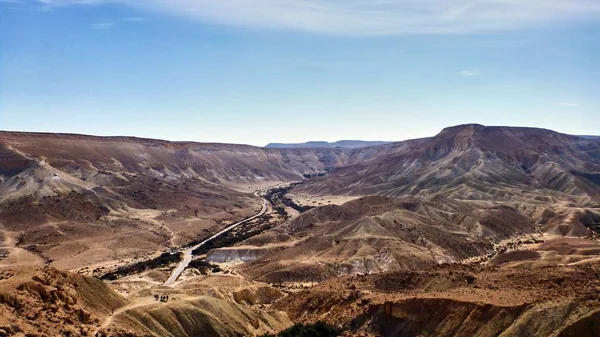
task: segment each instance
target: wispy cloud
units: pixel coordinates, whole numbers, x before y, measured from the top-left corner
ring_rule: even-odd
[[[131,22],[144,22],[149,20],[149,18],[147,17],[125,17],[127,18],[123,18],[122,21]]]
[[[468,77],[481,76],[483,73],[479,71],[475,70],[462,70],[460,73],[460,75],[464,77]]]
[[[326,34],[351,35],[429,34],[467,33],[513,29],[562,21],[597,20],[600,16],[600,1],[595,0],[419,0],[270,0],[81,0],[36,0],[46,5],[60,6],[94,4],[106,2],[119,3],[187,17],[207,22],[253,28],[294,30]]]
[[[59,6],[81,5],[90,4],[97,4],[113,2],[117,2],[119,1],[103,0],[37,0],[38,2],[46,5]]]
[[[553,104],[557,106],[564,107],[575,108],[580,107],[581,104],[577,102],[556,102]]]
[[[116,25],[112,22],[98,22],[91,25],[91,28],[95,30],[109,30],[111,29]]]
[[[125,22],[136,23],[144,22],[148,20],[148,18],[144,17],[128,17],[117,20],[117,22],[109,21],[105,21],[93,23],[90,27],[95,30],[107,31],[112,29],[116,27],[118,22],[127,23]]]

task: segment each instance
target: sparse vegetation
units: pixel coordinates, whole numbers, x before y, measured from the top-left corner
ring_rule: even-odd
[[[198,270],[203,274],[207,274],[209,270],[213,272],[213,273],[222,271],[220,267],[218,265],[212,264],[202,259],[195,259],[197,260],[193,260],[189,263],[188,267],[194,268]]]
[[[120,277],[139,273],[147,270],[159,268],[170,264],[180,262],[182,259],[182,253],[172,254],[168,253],[164,253],[156,258],[150,260],[138,262],[133,264],[118,268],[114,271],[105,274],[100,277],[103,280],[115,280]]]
[[[307,174],[303,174],[303,176],[305,179],[309,179],[315,177],[321,177],[327,175],[329,172],[329,170],[324,171],[326,172],[322,172]]]
[[[192,251],[192,255],[200,255],[205,254],[212,249],[232,246],[239,242],[243,241],[261,233],[266,230],[270,229],[273,225],[268,221],[269,217],[267,214],[258,218],[258,225],[254,224],[251,222],[245,223],[239,226],[235,231],[231,231],[211,240],[208,241],[203,245]]]
[[[285,210],[286,206],[291,208],[299,212],[299,213],[303,213],[315,207],[310,206],[304,206],[296,204],[294,201],[284,196],[290,191],[290,190],[301,183],[295,183],[284,187],[280,187],[269,190],[265,198],[268,199],[272,206],[278,213],[282,215],[287,216],[287,212]]]

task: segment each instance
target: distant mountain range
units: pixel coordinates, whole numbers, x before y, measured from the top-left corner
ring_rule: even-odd
[[[318,141],[311,141],[303,143],[270,143],[265,146],[265,148],[347,148],[352,149],[368,147],[373,146],[377,146],[389,144],[394,142],[382,141],[373,141],[351,140],[341,140],[336,142]]]

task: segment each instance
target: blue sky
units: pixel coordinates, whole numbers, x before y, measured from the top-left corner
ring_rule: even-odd
[[[155,138],[254,144],[341,139],[400,140],[434,135],[446,126],[473,122],[490,125],[536,126],[574,134],[600,134],[600,2],[593,0],[417,0],[146,0],[0,0],[0,130],[13,130],[81,133],[103,135],[130,135]]]

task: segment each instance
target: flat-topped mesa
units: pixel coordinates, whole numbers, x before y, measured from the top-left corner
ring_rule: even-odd
[[[92,144],[96,143],[115,144],[119,143],[124,144],[135,144],[152,147],[156,147],[161,146],[170,149],[182,150],[187,149],[218,150],[225,150],[244,149],[248,151],[259,149],[260,148],[250,145],[240,144],[220,143],[185,141],[176,141],[128,136],[102,136],[81,134],[67,133],[26,132],[10,131],[4,131],[0,130],[0,143],[6,143],[21,142],[25,144],[35,142],[68,143],[80,142],[82,147],[87,143]]]
[[[475,138],[476,138],[478,133],[486,127],[478,124],[465,124],[467,125],[462,125],[444,128],[441,132],[432,139],[434,146],[442,149],[463,151],[473,147]]]
[[[447,146],[457,151],[463,151],[473,147],[485,150],[507,153],[511,153],[519,151],[536,150],[536,151],[548,149],[554,147],[563,147],[571,144],[575,142],[584,141],[584,139],[579,137],[560,133],[550,130],[540,128],[520,127],[492,126],[486,126],[478,124],[466,124],[445,128],[431,140],[438,146]]]
[[[0,154],[5,154],[0,160],[0,174],[18,174],[27,166],[23,159],[28,157],[34,161],[45,158],[48,164],[55,168],[76,176],[95,174],[98,171],[138,173],[154,172],[152,174],[197,176],[212,182],[224,182],[238,181],[249,182],[269,180],[276,181],[288,181],[302,179],[303,175],[321,172],[329,168],[345,164],[350,149],[321,148],[317,149],[268,149],[247,145],[190,142],[178,142],[130,137],[107,137],[67,134],[33,133],[0,131]]]
[[[600,141],[538,128],[493,126],[486,126],[478,124],[465,124],[446,128],[434,137],[396,143],[390,146],[357,150],[352,154],[350,166],[332,169],[327,176],[313,179],[297,189],[302,192],[358,195],[381,194],[390,196],[444,194],[456,199],[506,201],[511,200],[560,198],[582,205],[597,205],[600,186],[597,182],[600,171]]]

